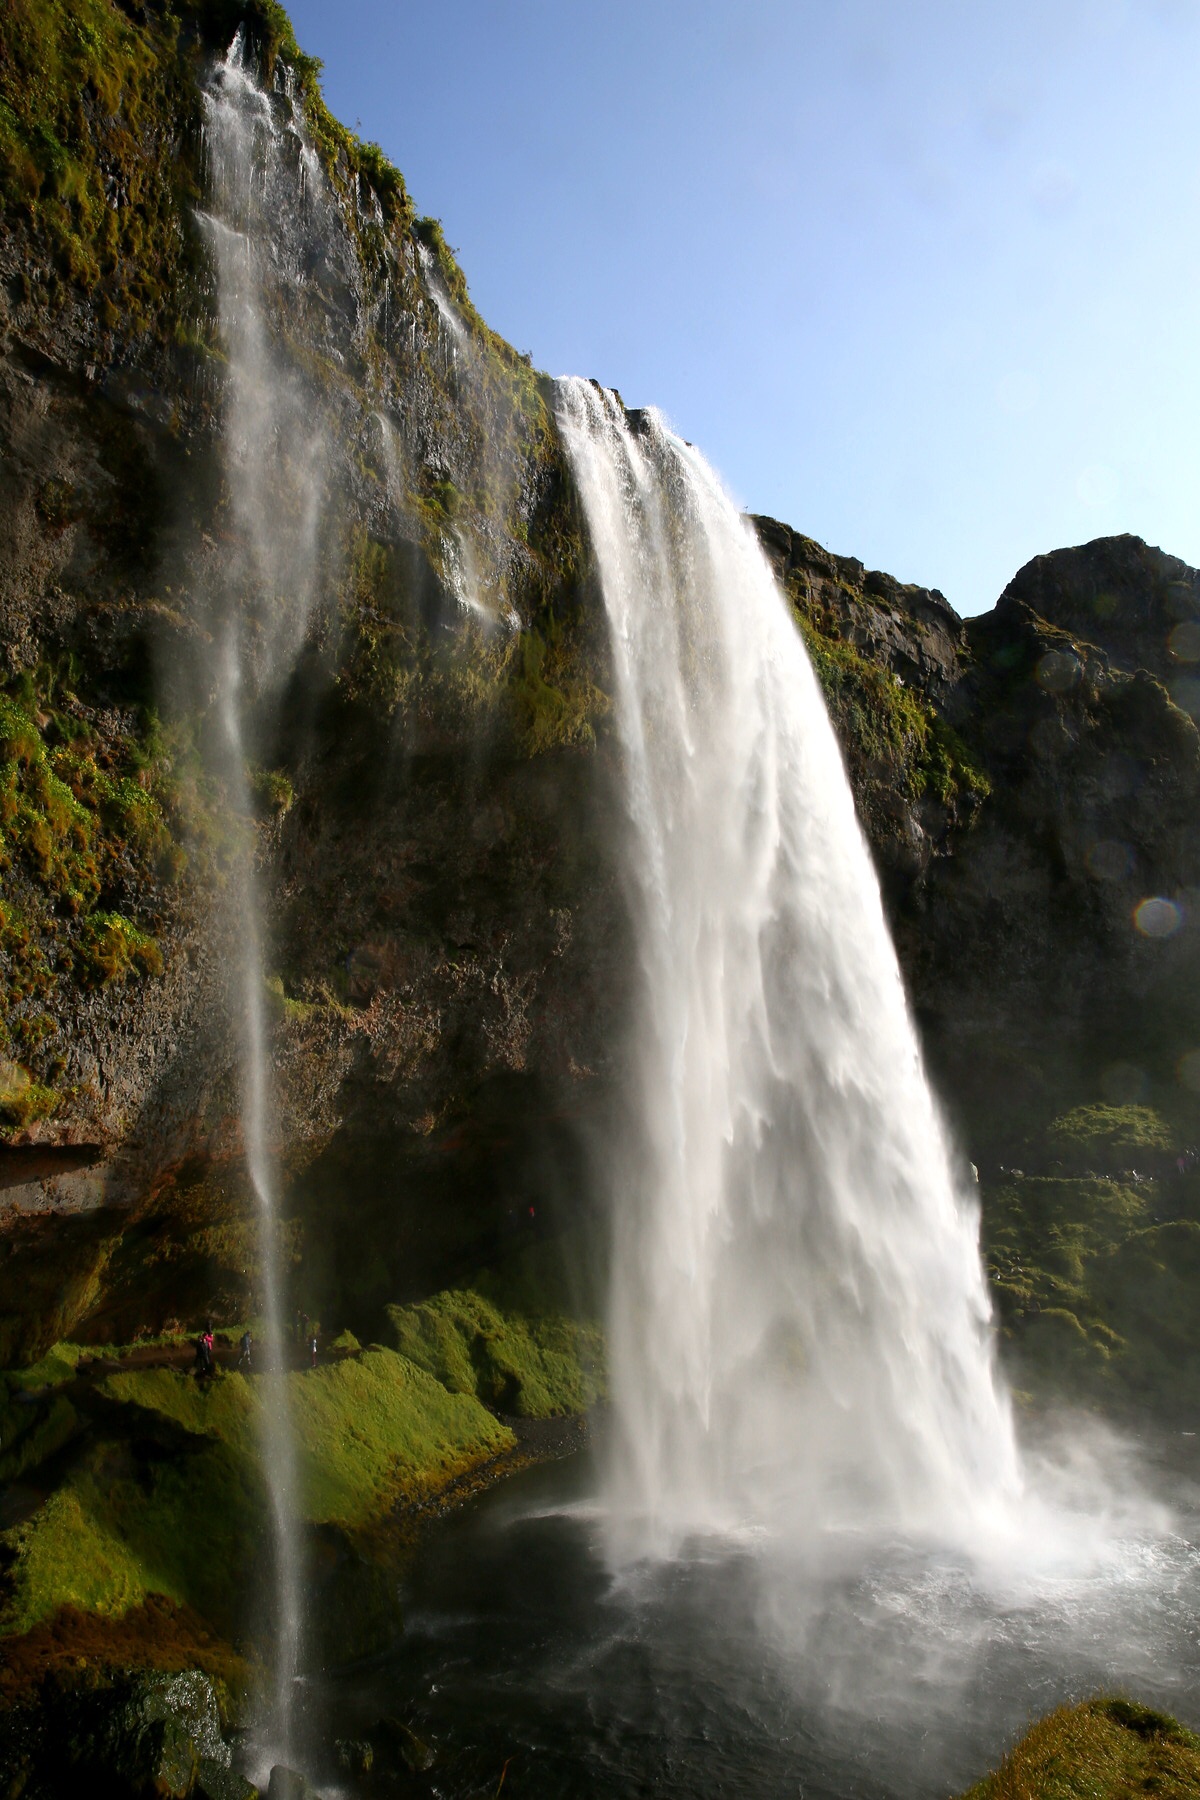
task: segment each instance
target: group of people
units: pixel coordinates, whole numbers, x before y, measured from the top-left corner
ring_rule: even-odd
[[[214,1336],[212,1322],[208,1320],[196,1341],[194,1366],[198,1381],[211,1379],[215,1371],[214,1354]],[[239,1358],[236,1366],[239,1371],[250,1372],[252,1365],[252,1337],[249,1328],[242,1333],[239,1344]]]
[[[214,1353],[214,1335],[212,1321],[208,1320],[196,1341],[194,1369],[198,1380],[205,1381],[211,1378],[215,1372]],[[311,1329],[307,1315],[298,1312],[296,1318],[296,1341],[307,1348],[311,1359],[311,1367],[316,1368],[318,1363],[318,1336],[315,1329]],[[252,1370],[252,1334],[247,1328],[240,1337],[237,1370],[248,1373]]]

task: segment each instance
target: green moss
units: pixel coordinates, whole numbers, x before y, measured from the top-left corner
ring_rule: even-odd
[[[74,1379],[82,1351],[78,1345],[63,1342],[56,1344],[34,1363],[22,1370],[8,1372],[6,1379],[9,1386],[27,1391],[60,1385]]]
[[[0,1629],[6,1634],[27,1631],[66,1604],[113,1617],[129,1611],[147,1596],[145,1574],[136,1550],[108,1528],[103,1505],[93,1479],[79,1477],[51,1496],[32,1518],[2,1538],[14,1561],[9,1597],[0,1615]]]
[[[0,1402],[0,1483],[14,1482],[40,1465],[65,1445],[77,1429],[78,1417],[74,1407],[63,1394],[54,1394],[46,1404],[35,1408],[12,1401]]]
[[[76,966],[81,980],[88,985],[102,985],[115,981],[124,981],[131,975],[161,975],[163,968],[161,951],[153,938],[137,929],[129,920],[116,913],[94,912],[84,923],[79,940]]]
[[[354,1359],[342,1359],[288,1377],[287,1398],[296,1443],[303,1516],[310,1522],[359,1529],[376,1519],[403,1491],[407,1496],[433,1491],[468,1468],[512,1446],[512,1435],[475,1401],[447,1391],[424,1370],[389,1350],[376,1346]],[[259,1442],[259,1383],[228,1373],[203,1386],[177,1369],[135,1369],[106,1376],[101,1392],[114,1400],[156,1413],[198,1438],[212,1437],[252,1464],[257,1460]]]
[[[793,592],[793,608],[813,666],[848,753],[862,765],[884,763],[894,774],[894,783],[913,800],[928,794],[946,806],[983,799],[991,792],[989,777],[960,736],[923,701],[882,665],[863,655],[857,648],[824,630],[813,609]]]
[[[549,616],[542,630],[533,628],[519,634],[519,660],[514,667],[511,689],[519,739],[526,754],[535,755],[557,746],[594,746],[597,726],[611,708],[608,696],[597,686],[560,622]]]
[[[203,1384],[178,1369],[161,1367],[124,1370],[106,1376],[98,1388],[102,1395],[121,1404],[136,1406],[166,1418],[194,1437],[214,1437],[239,1453],[252,1458],[256,1442],[255,1394],[252,1384],[240,1375],[223,1375]]]
[[[60,1104],[61,1096],[52,1088],[31,1079],[23,1068],[20,1073],[24,1079],[18,1083],[8,1083],[0,1102],[0,1121],[12,1129],[22,1129],[34,1122],[52,1116]]]
[[[57,1078],[65,1061],[60,1033],[78,1006],[77,989],[157,976],[162,972],[162,954],[154,932],[163,895],[187,865],[180,839],[188,828],[171,756],[153,714],[145,711],[136,725],[99,739],[69,687],[81,674],[70,659],[25,671],[0,698],[0,870],[6,875],[0,920],[0,1050],[25,1070],[20,1092],[6,1092],[0,1100],[0,1120],[11,1130],[50,1113],[58,1102]],[[153,904],[155,916],[138,918],[137,911]]]
[[[250,789],[259,809],[265,815],[281,818],[289,812],[295,800],[295,787],[285,771],[254,769],[250,775]]]
[[[602,1350],[599,1329],[551,1311],[531,1316],[503,1311],[475,1290],[444,1292],[423,1303],[387,1309],[394,1340],[400,1352],[437,1379],[451,1394],[476,1396],[487,1405],[516,1416],[541,1418],[580,1412],[595,1402],[602,1391]]]
[[[1123,1183],[1111,1178],[1014,1177],[984,1190],[983,1245],[1009,1356],[1017,1366],[1022,1385],[1036,1391],[1068,1391],[1073,1398],[1152,1405],[1170,1413],[1200,1403],[1200,1324],[1193,1301],[1200,1278],[1200,1223],[1190,1218],[1153,1223],[1160,1192],[1153,1182]]]
[[[10,1561],[0,1632],[25,1633],[66,1606],[118,1618],[156,1596],[194,1609],[226,1634],[243,1623],[244,1596],[267,1551],[267,1504],[260,1471],[260,1381],[225,1372],[203,1386],[176,1368],[133,1368],[108,1374],[97,1386],[107,1407],[105,1434],[32,1517],[0,1537]],[[308,1523],[363,1537],[398,1501],[426,1498],[469,1470],[514,1447],[514,1436],[472,1396],[452,1394],[426,1372],[389,1349],[377,1348],[287,1378],[288,1401],[296,1438],[302,1514]],[[175,1447],[131,1462],[129,1445],[164,1437]]]
[[[1166,1121],[1151,1107],[1138,1105],[1116,1106],[1104,1104],[1090,1104],[1077,1107],[1052,1121],[1045,1134],[1048,1147],[1076,1167],[1105,1170],[1131,1167],[1140,1156],[1168,1151],[1172,1148],[1172,1133]]]
[[[96,296],[99,318],[121,319],[128,330],[148,329],[158,320],[186,255],[178,195],[192,187],[182,147],[171,156],[145,154],[148,140],[179,143],[181,94],[172,87],[177,54],[177,22],[169,16],[141,25],[109,0],[8,0],[0,43],[0,186],[9,220],[28,231],[49,255],[57,279]]]
[[[1157,1794],[1185,1800],[1200,1796],[1200,1739],[1169,1716],[1122,1698],[1090,1700],[1082,1705],[1062,1707],[1040,1722],[1006,1755],[997,1771],[972,1787],[962,1800],[1131,1800],[1131,1796]]]
[[[402,1491],[409,1498],[431,1493],[473,1466],[514,1446],[514,1436],[469,1395],[450,1392],[418,1364],[377,1346],[355,1358],[324,1365],[298,1379],[290,1399],[299,1452],[299,1475],[306,1517],[316,1522],[337,1524],[353,1532],[375,1520]]]

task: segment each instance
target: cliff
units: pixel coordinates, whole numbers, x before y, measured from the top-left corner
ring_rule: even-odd
[[[444,1391],[444,1362],[413,1347],[447,1338],[468,1418],[454,1472],[496,1450],[486,1405],[524,1416],[565,1410],[597,1390],[587,1294],[559,1292],[543,1241],[589,1241],[595,1225],[592,1149],[605,1127],[632,965],[621,885],[605,627],[547,382],[479,319],[438,222],[419,218],[397,170],[332,120],[279,8],[212,1],[11,0],[0,35],[0,970],[0,1364],[26,1366],[66,1339],[92,1347],[178,1337],[208,1312],[232,1331],[255,1313],[262,1285],[241,1127],[236,878],[248,842],[266,912],[265,983],[291,1288],[312,1318],[377,1339]],[[961,621],[948,604],[762,518],[755,524],[805,637],[838,730],[936,1083],[984,1187],[984,1244],[1014,1362],[1035,1384],[1062,1367],[1088,1396],[1180,1402],[1200,1391],[1192,1299],[1200,1276],[1196,1024],[1199,747],[1190,674],[1200,648],[1200,575],[1128,537],[1035,559],[983,618]],[[222,299],[213,75],[238,30],[264,85],[275,253],[252,271],[268,321],[254,409],[271,430],[230,459],[239,383]],[[81,1421],[131,1456],[150,1415],[162,1450],[166,1386],[119,1390],[76,1374],[73,1350],[41,1395],[21,1467],[61,1453]],[[215,669],[232,630],[256,675],[248,783],[229,774]],[[282,498],[260,542],[241,501],[267,458]],[[202,1454],[236,1483],[229,1443],[208,1428]],[[68,1496],[101,1494],[94,1469],[74,1464]],[[185,1608],[204,1595],[184,1569],[170,1591]],[[351,1373],[331,1380],[330,1406],[355,1404]],[[408,1465],[434,1486],[432,1437]]]
[[[275,334],[267,373],[282,492],[297,502],[301,441],[317,467],[320,521],[305,571],[275,544],[277,587],[310,578],[315,592],[281,690],[258,710],[251,794],[242,797],[217,773],[212,662],[226,590],[266,647],[282,599],[246,569],[255,558],[222,440],[229,389],[206,193],[214,150],[202,88],[244,14],[217,5],[136,11],[84,3],[14,8],[0,42],[5,160],[0,400],[4,410],[0,603],[5,1015],[0,1171],[10,1212],[6,1354],[34,1355],[63,1334],[129,1335],[208,1305],[244,1313],[255,1280],[244,1217],[229,887],[239,834],[252,833],[270,915],[269,992],[279,1099],[275,1133],[326,1283],[345,1265],[349,1291],[310,1290],[322,1313],[401,1299],[485,1252],[517,1203],[579,1187],[575,1127],[606,1056],[616,992],[604,947],[619,937],[611,873],[591,855],[607,799],[594,770],[603,658],[586,605],[579,526],[540,379],[477,318],[436,221],[418,221],[398,173],[332,121],[278,8],[245,14],[247,41],[275,89],[276,179],[294,202],[301,131],[321,169],[320,201],[287,244],[304,274],[263,273]],[[349,1186],[363,1238],[350,1241],[324,1202],[331,1185]]]
[[[279,1093],[275,1134],[288,1176],[302,1283],[320,1312],[362,1320],[488,1259],[517,1209],[577,1224],[589,1214],[587,1141],[603,1112],[628,963],[616,873],[605,638],[546,384],[479,320],[437,223],[419,220],[399,174],[332,120],[281,11],[195,3],[177,12],[68,0],[11,8],[1,46],[4,169],[0,596],[4,1020],[1,1173],[8,1208],[9,1354],[35,1355],[66,1334],[118,1339],[212,1307],[245,1312],[256,1280],[245,1217],[228,889],[239,833],[252,832],[269,916],[269,1001]],[[1188,710],[1200,577],[1130,538],[1042,556],[1017,575],[991,614],[964,623],[946,602],[759,519],[760,539],[792,601],[839,730],[935,1076],[969,1154],[986,1172],[1038,1160],[1039,1135],[1074,1106],[1103,1102],[1157,1107],[1182,1147],[1194,1136],[1191,1069],[1198,738]],[[231,579],[264,648],[281,601],[259,577],[224,440],[232,398],[209,206],[216,154],[205,94],[237,25],[274,88],[276,199],[294,192],[302,131],[324,182],[262,280],[275,336],[267,372],[282,491],[303,501],[295,442],[315,446],[319,517],[306,570],[269,544],[285,575],[314,589],[280,689],[257,714],[251,794],[232,792],[209,752],[218,725],[211,660]]]

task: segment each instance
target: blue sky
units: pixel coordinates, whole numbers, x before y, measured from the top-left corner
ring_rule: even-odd
[[[1042,550],[1128,530],[1200,565],[1200,0],[820,0],[687,0],[446,0],[422,7],[377,0],[295,0],[289,5],[302,46],[325,61],[324,91],[333,110],[398,163],[420,210],[441,217],[483,315],[542,369],[597,376],[632,404],[657,404],[710,457],[744,506],[781,517],[833,549],[942,591],[964,613],[990,606],[1019,565]]]

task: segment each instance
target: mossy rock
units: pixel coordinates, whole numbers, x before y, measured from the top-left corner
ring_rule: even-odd
[[[269,1512],[261,1464],[262,1379],[226,1372],[203,1384],[174,1367],[120,1369],[96,1383],[100,1430],[41,1508],[0,1537],[9,1565],[0,1613],[0,1635],[31,1633],[66,1608],[116,1621],[156,1599],[191,1610],[230,1642],[240,1641],[248,1626],[247,1601],[270,1554]],[[379,1347],[287,1377],[285,1393],[295,1437],[301,1522],[311,1528],[342,1534],[348,1545],[370,1548],[375,1530],[396,1504],[422,1502],[515,1446],[513,1434],[473,1395],[450,1392],[430,1374],[393,1350]]]
[[[435,1378],[449,1393],[474,1396],[496,1410],[520,1417],[545,1418],[581,1412],[594,1403],[603,1391],[601,1336],[598,1329],[552,1311],[531,1317],[503,1311],[475,1290],[453,1290],[416,1305],[387,1308],[393,1339],[400,1352]]]
[[[1053,1120],[1045,1132],[1046,1147],[1060,1158],[1068,1172],[1112,1174],[1140,1166],[1153,1170],[1172,1149],[1172,1129],[1154,1108],[1143,1105],[1086,1104],[1077,1107]]]
[[[0,1483],[15,1482],[38,1467],[66,1445],[78,1429],[78,1414],[69,1400],[61,1394],[54,1394],[42,1403],[29,1404],[27,1395],[0,1402]]]
[[[1191,1410],[1200,1402],[1200,1323],[1194,1301],[1200,1282],[1200,1221],[1186,1217],[1155,1223],[1154,1212],[1161,1203],[1161,1184],[1122,1182],[1110,1177],[1012,1177],[984,1190],[983,1241],[988,1271],[1000,1315],[1005,1350],[1022,1386],[1032,1392],[1124,1409],[1150,1407],[1166,1417]],[[1158,1133],[1153,1114],[1149,1122],[1134,1120],[1136,1129]],[[1149,1112],[1130,1108],[1104,1111]]]
[[[100,1675],[79,1666],[42,1684],[35,1705],[25,1704],[7,1714],[0,1753],[0,1774],[8,1778],[9,1792],[58,1793],[83,1783],[101,1794],[161,1800],[203,1793],[213,1800],[252,1800],[255,1790],[231,1772],[231,1751],[222,1734],[223,1710],[219,1685],[200,1669],[172,1673],[132,1670]]]
[[[1064,1706],[1036,1724],[1004,1758],[998,1769],[971,1788],[962,1800],[1133,1800],[1133,1796],[1170,1796],[1172,1800],[1200,1800],[1200,1739],[1168,1715],[1120,1698],[1093,1700],[1077,1706]]]

